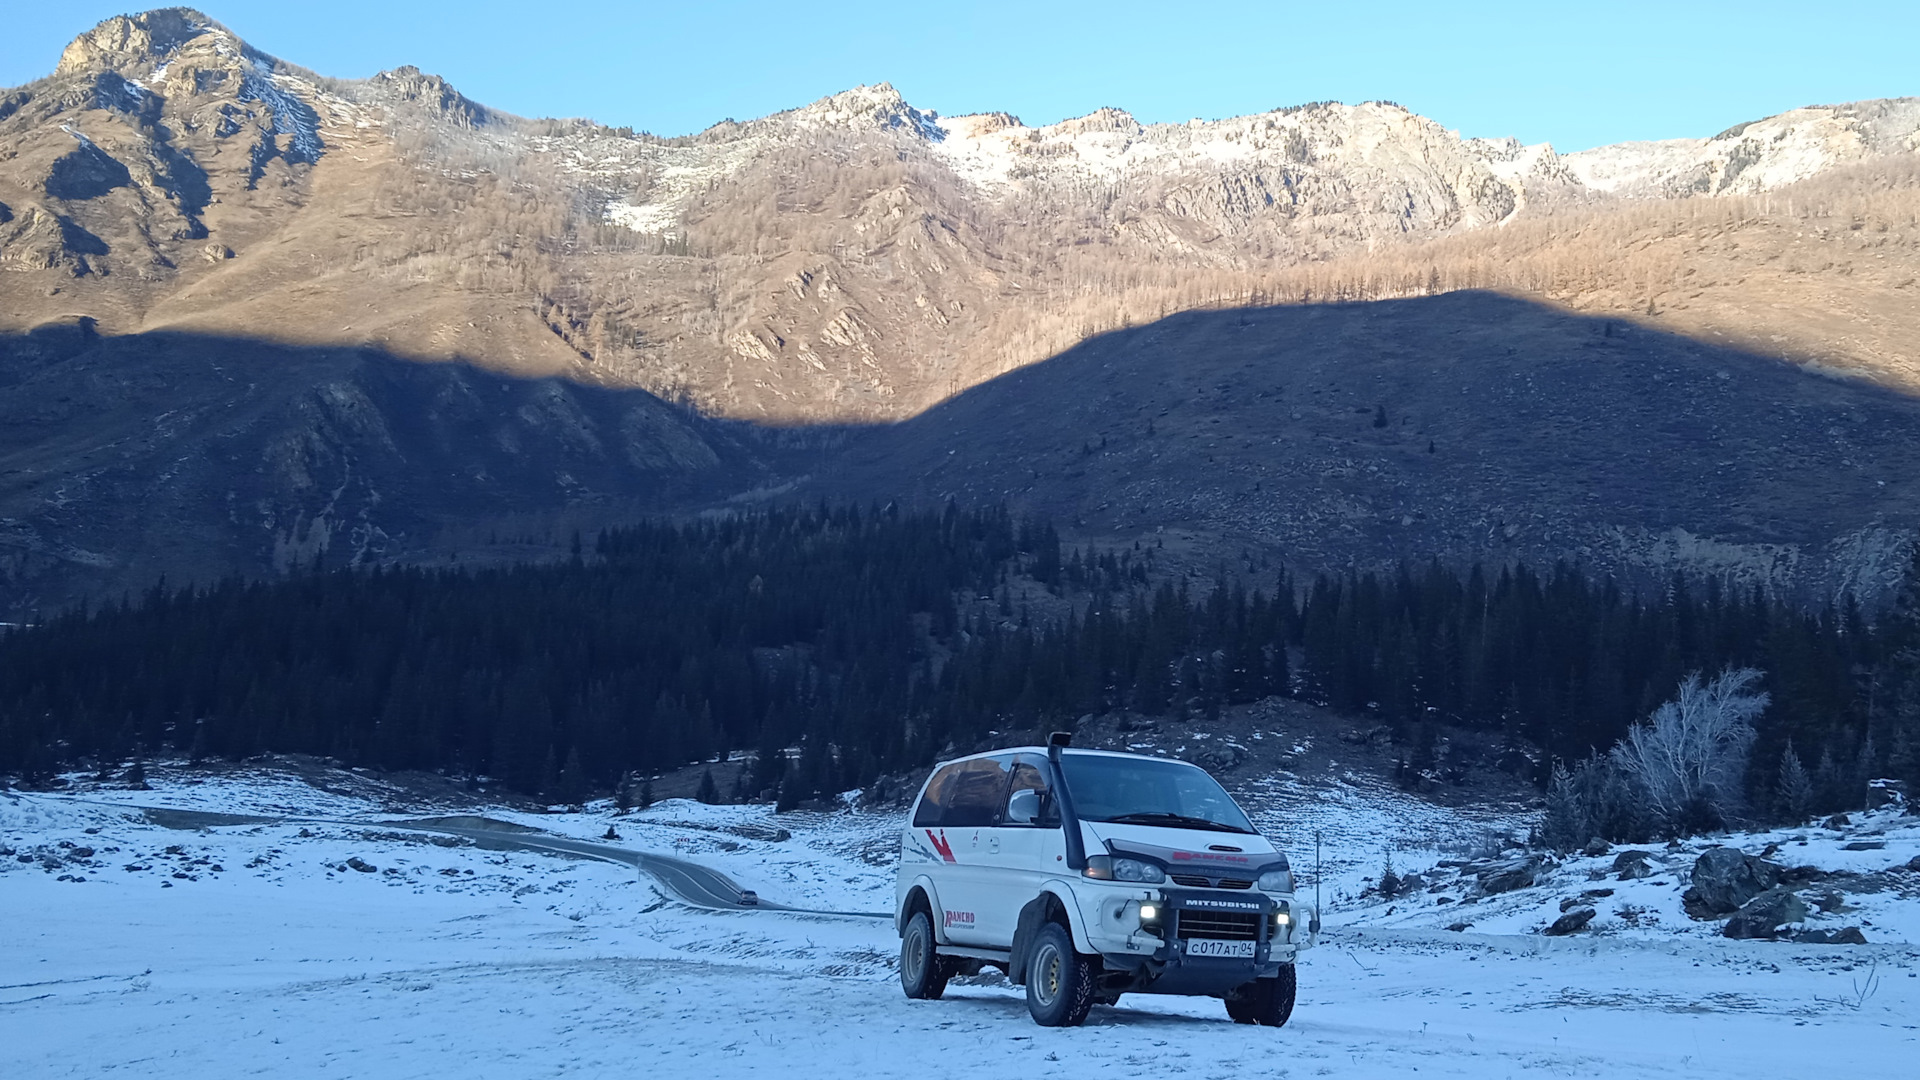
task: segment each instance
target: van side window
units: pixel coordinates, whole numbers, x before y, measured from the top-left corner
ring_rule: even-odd
[[[956,763],[940,769],[929,782],[914,815],[912,825],[917,828],[937,827],[942,824],[943,808],[952,788],[952,779],[962,766]]]
[[[1014,793],[1024,790],[1033,790],[1039,793],[1041,802],[1041,814],[1036,824],[1041,827],[1057,827],[1060,823],[1058,811],[1044,773],[1035,764],[1025,761],[1019,761],[1014,766],[1007,796],[1010,800]]]
[[[954,772],[942,792],[942,811],[938,825],[949,828],[989,827],[998,823],[1003,810],[1009,763],[992,759],[978,759],[958,763],[952,767]]]

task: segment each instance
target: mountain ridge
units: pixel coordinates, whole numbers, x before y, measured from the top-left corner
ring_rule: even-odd
[[[852,464],[846,453],[973,391],[1114,333],[1154,342],[1143,382],[1209,367],[1215,323],[1177,315],[1494,292],[1611,326],[1726,347],[1728,377],[1770,386],[1783,360],[1807,379],[1850,381],[1898,396],[1920,390],[1920,99],[1797,109],[1702,138],[1558,154],[1550,145],[1468,138],[1391,103],[1316,103],[1216,121],[1145,125],[1118,108],[1031,128],[1007,112],[948,117],[915,107],[888,83],[850,89],[786,111],[674,138],[498,111],[411,67],[342,82],[264,54],[197,11],[167,9],[108,20],[75,40],[48,77],[0,94],[0,417],[19,437],[0,457],[0,581],[17,604],[85,595],[100,558],[136,575],[131,527],[94,533],[89,519],[127,521],[90,482],[107,454],[158,488],[139,495],[208,554],[175,572],[273,571],[297,521],[300,551],[344,562],[405,556],[438,530],[484,531],[501,506],[546,516],[619,502],[623,475],[637,512],[793,492]],[[323,356],[466,368],[598,400],[642,393],[656,425],[595,424],[597,485],[466,480],[413,508],[396,505],[407,460],[441,462],[439,449],[395,456],[374,427],[346,423],[316,401],[432,402],[432,394],[377,399]],[[1707,489],[1608,521],[1639,541],[1602,544],[1636,566],[1740,571],[1783,588],[1876,581],[1896,539],[1919,522],[1898,486],[1882,515],[1832,520],[1833,533],[1730,524]],[[266,471],[174,468],[200,451],[171,439],[93,439],[84,403],[124,380],[173,380],[152,402],[154,417],[250,408],[247,387],[271,385],[291,404],[246,437],[332,462],[327,484],[262,449]],[[985,415],[948,449],[998,481],[974,492],[1086,518],[1089,534],[1136,540],[1145,520],[1089,517],[1062,476],[1014,479],[1012,449],[1082,404],[1073,380],[1039,379],[1049,400]],[[1339,508],[1369,499],[1364,476],[1319,492],[1325,506],[1249,513],[1232,500],[1182,509],[1181,524],[1222,553],[1250,545],[1325,563]],[[1363,332],[1373,315],[1355,315],[1325,346],[1386,380],[1417,372],[1448,350],[1413,323],[1406,348]],[[532,406],[504,421],[558,474],[581,425]],[[1619,411],[1689,409],[1676,379],[1605,383]],[[1195,486],[1216,462],[1200,445],[1162,447],[1157,484]],[[648,456],[650,434],[670,427],[724,466]],[[217,365],[151,361],[159,336],[203,342]],[[1278,439],[1292,415],[1259,398],[1235,423]],[[945,490],[898,471],[864,469],[874,495]],[[381,478],[345,512],[315,497],[348,476]],[[1448,533],[1405,511],[1408,550],[1436,551]],[[95,336],[81,363],[42,347],[81,323]],[[1844,415],[1829,434],[1784,421],[1761,432],[1784,440],[1852,437]],[[1560,448],[1529,435],[1508,447],[1542,469]],[[1596,543],[1484,548],[1544,560]],[[1488,307],[1521,341],[1532,336],[1526,307]],[[1580,371],[1543,352],[1531,361],[1560,381]],[[1483,388],[1472,409],[1498,410],[1498,383]],[[1388,529],[1355,549],[1385,558]],[[496,440],[479,420],[445,429]],[[247,514],[215,511],[246,490]],[[363,519],[375,544],[344,540]],[[1500,352],[1450,363],[1510,363]],[[1544,481],[1514,472],[1513,491]],[[1804,484],[1773,499],[1795,506]]]

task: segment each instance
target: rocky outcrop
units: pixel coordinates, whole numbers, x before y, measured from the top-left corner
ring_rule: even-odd
[[[430,115],[470,128],[485,124],[492,115],[489,110],[460,93],[440,76],[424,73],[412,65],[405,65],[395,69],[378,73],[370,81],[370,89],[390,100],[410,103],[426,110]]]
[[[91,70],[121,70],[155,63],[171,50],[218,24],[199,12],[184,8],[166,8],[139,14],[117,16],[106,20],[78,37],[66,47],[55,70],[56,76]]]
[[[0,218],[0,270],[14,271],[58,270],[75,277],[85,276],[94,269],[88,257],[106,255],[109,249],[106,243],[69,219],[41,207],[26,206],[16,218]]]
[[[1733,847],[1715,847],[1707,850],[1698,857],[1692,870],[1692,886],[1688,894],[1702,909],[1712,914],[1724,914],[1740,910],[1749,901],[1779,884],[1782,868],[1776,864],[1750,856]]]

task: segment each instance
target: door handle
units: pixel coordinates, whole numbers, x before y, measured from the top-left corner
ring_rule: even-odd
[[[999,838],[996,836],[989,838],[988,848],[990,853],[997,854],[999,849]]]

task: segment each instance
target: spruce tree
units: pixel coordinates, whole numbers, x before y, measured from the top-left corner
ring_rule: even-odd
[[[653,783],[651,777],[643,780],[640,786],[638,800],[638,807],[643,810],[654,804],[654,796]]]
[[[580,760],[578,748],[569,751],[565,764],[560,771],[555,782],[554,794],[560,802],[571,806],[585,804],[588,792],[586,778]]]
[[[1789,824],[1797,824],[1804,821],[1810,812],[1814,801],[1814,787],[1812,779],[1790,742],[1783,752],[1776,783],[1776,809],[1783,821]]]
[[[696,799],[700,802],[706,804],[717,804],[720,800],[718,789],[710,768],[703,770],[696,794]]]

